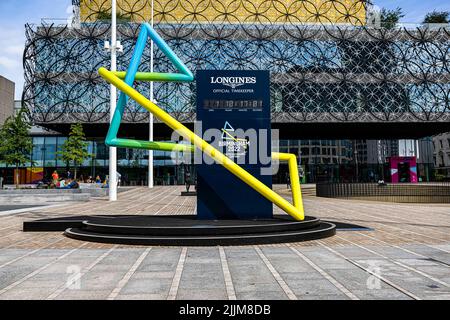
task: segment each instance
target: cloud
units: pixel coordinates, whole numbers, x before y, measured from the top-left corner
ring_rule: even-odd
[[[4,48],[4,52],[9,54],[22,56],[22,55],[24,51],[24,45],[12,45]]]
[[[21,98],[24,78],[22,62],[25,43],[25,30],[22,24],[6,24],[0,27],[0,75],[4,76],[15,83],[15,96],[17,100]]]
[[[42,18],[48,17],[53,18],[67,18],[69,14],[66,11],[67,7],[71,5],[72,1],[68,0],[0,0],[0,14],[2,18],[0,21],[0,75],[4,76],[16,83],[16,98],[20,100],[24,79],[24,73],[22,64],[22,60],[25,42],[25,23],[35,23],[39,24]]]
[[[15,59],[12,59],[4,56],[0,56],[0,66],[2,66],[8,69],[12,69],[17,67],[21,65],[22,64]]]

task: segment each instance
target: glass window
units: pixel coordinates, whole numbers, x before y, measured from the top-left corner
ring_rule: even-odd
[[[128,166],[129,162],[128,159],[129,159],[128,155],[129,155],[128,149],[122,148],[118,148],[117,151],[117,157],[118,165],[123,166]]]
[[[94,142],[92,141],[86,141],[87,143],[87,151],[90,155],[85,159],[81,165],[81,166],[86,167],[92,166],[93,164],[92,154],[94,154],[93,150],[93,146]]]
[[[108,159],[109,154],[108,153],[108,149],[104,143],[105,142],[101,142],[97,141],[96,144],[96,159]]]
[[[67,139],[67,137],[57,137],[57,150],[60,151],[62,146],[65,142]],[[66,163],[62,160],[57,158],[57,167],[65,167],[66,165]]]
[[[32,159],[34,162],[34,166],[41,167],[42,167],[44,162],[45,146],[45,138],[43,137],[33,137],[33,146]]]
[[[313,155],[319,155],[320,153],[320,148],[318,147],[314,147],[313,150]]]
[[[55,137],[46,137],[45,140],[45,156],[44,154],[45,160],[45,167],[52,167],[56,166],[56,159],[57,153],[56,155],[57,147],[57,138]]]

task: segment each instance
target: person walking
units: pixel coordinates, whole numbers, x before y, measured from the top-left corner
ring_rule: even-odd
[[[120,173],[117,171],[116,170],[116,174],[117,186],[120,186],[121,184],[121,177],[122,177]]]
[[[286,179],[287,189],[291,189],[291,184],[290,177],[288,172],[286,172],[285,177]]]
[[[52,174],[52,181],[55,186],[56,186],[57,183],[59,179],[59,175],[57,171],[55,170]]]

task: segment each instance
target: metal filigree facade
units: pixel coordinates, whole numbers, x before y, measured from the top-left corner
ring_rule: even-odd
[[[154,19],[159,23],[185,24],[200,23],[255,24],[314,23],[348,23],[354,25],[365,25],[367,1],[359,0],[219,0],[154,0]],[[117,0],[117,8],[119,18],[133,22],[149,21],[151,17],[152,0]],[[79,14],[81,22],[94,22],[100,19],[106,13],[110,13],[111,1],[99,0],[79,0],[73,1],[79,8]]]
[[[389,30],[366,25],[366,0],[301,0],[281,1],[155,0],[154,16],[156,29],[192,71],[203,69],[258,69],[271,71],[271,87],[273,122],[442,122],[450,120],[450,28],[417,27],[413,29],[399,28]],[[109,67],[109,53],[102,48],[110,35],[109,22],[99,20],[109,9],[110,0],[80,0],[73,2],[80,7],[79,21],[72,26],[44,25],[26,27],[27,42],[24,57],[26,83],[22,99],[37,124],[74,122],[95,123],[109,121],[109,86],[98,78],[97,69],[101,66]],[[118,31],[124,50],[118,57],[118,70],[124,70],[130,58],[139,29],[139,21],[148,20],[151,0],[121,0],[118,7],[121,20]],[[155,96],[158,103],[182,121],[189,122],[195,119],[195,84],[164,83],[155,85]],[[130,102],[127,108],[126,121],[136,123],[148,121],[148,114],[140,107]],[[173,71],[169,61],[155,49],[155,71],[164,72]],[[141,71],[150,71],[150,51],[147,47],[141,66]],[[140,92],[149,92],[149,84],[137,83]]]

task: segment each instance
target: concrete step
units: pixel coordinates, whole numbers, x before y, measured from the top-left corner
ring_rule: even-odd
[[[0,204],[21,203],[51,203],[56,202],[79,201],[88,201],[92,196],[88,193],[80,193],[66,194],[24,194],[23,195],[17,194],[0,194]]]
[[[31,188],[29,189],[6,189],[0,190],[0,195],[16,195],[14,194],[22,195],[43,194],[50,194],[54,195],[67,194],[72,194],[83,193],[83,189],[43,189]]]

